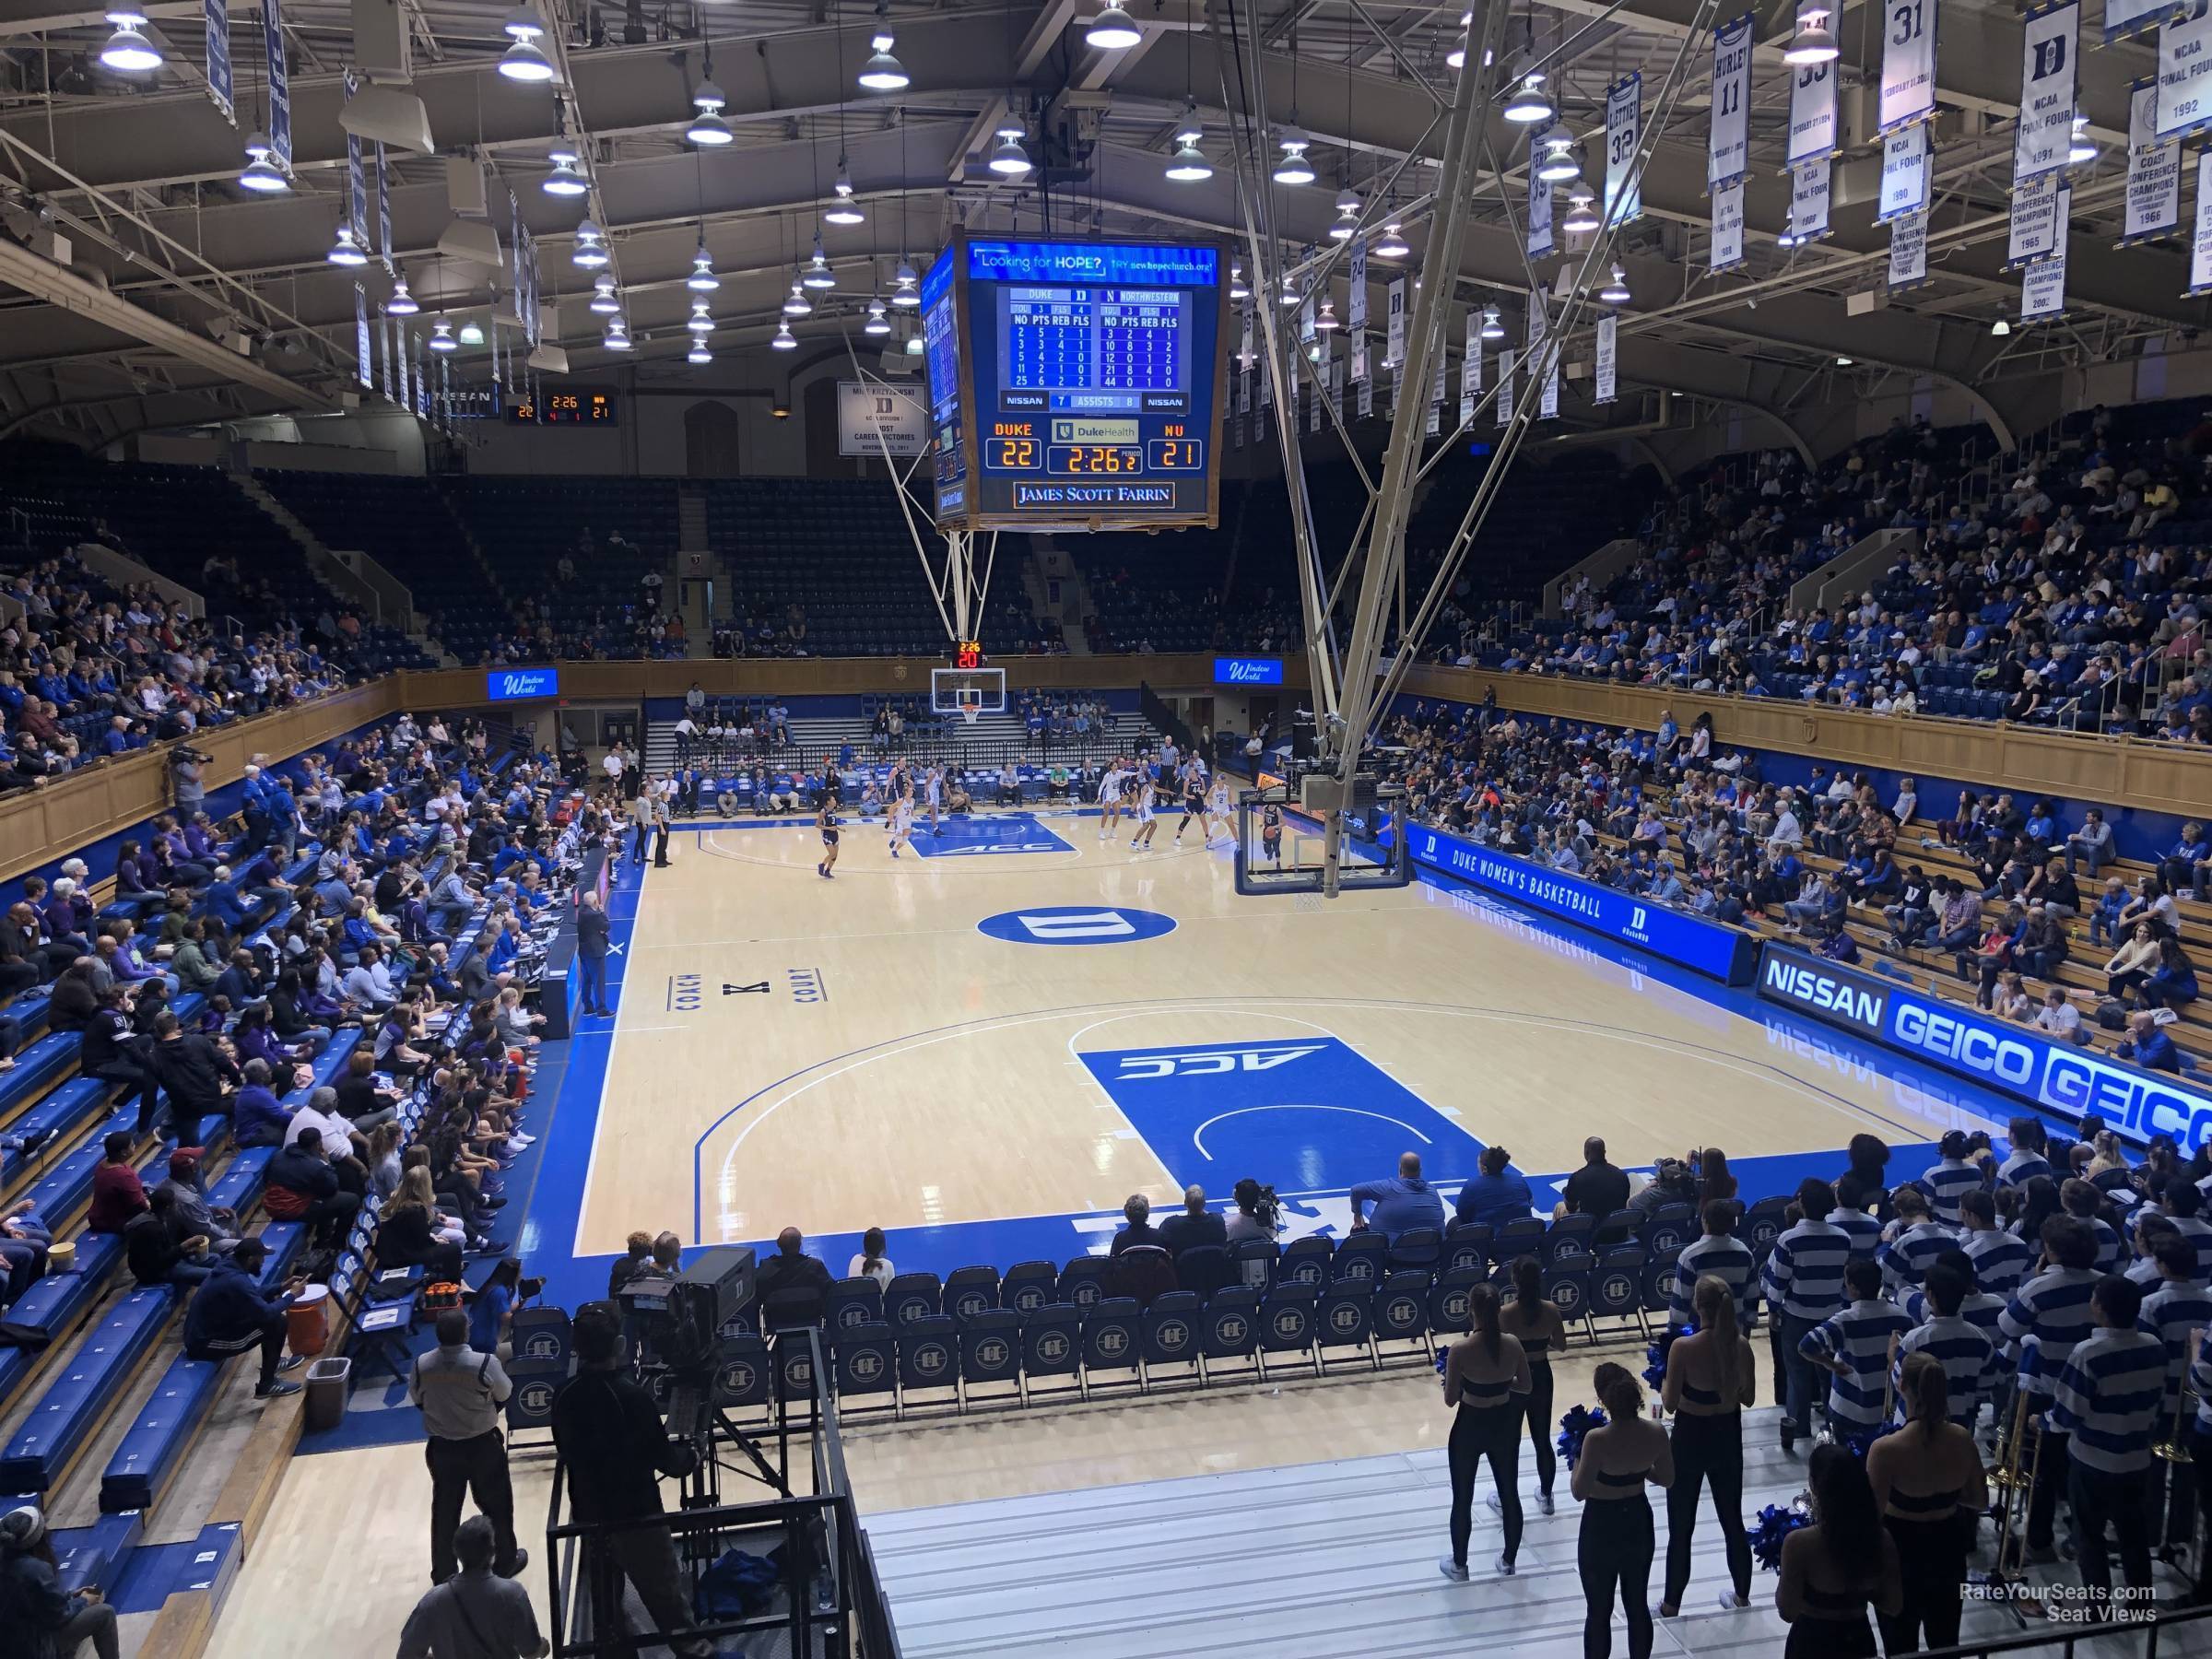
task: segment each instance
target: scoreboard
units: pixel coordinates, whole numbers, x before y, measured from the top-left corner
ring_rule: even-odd
[[[509,424],[607,426],[618,425],[616,398],[613,394],[600,389],[547,390],[538,403],[524,394],[507,405]]]
[[[1105,241],[1022,241],[980,238],[962,231],[932,266],[922,283],[924,353],[934,436],[937,524],[944,529],[1144,527],[1218,524],[1218,453],[1227,340],[1223,252],[1213,242],[1159,244]]]

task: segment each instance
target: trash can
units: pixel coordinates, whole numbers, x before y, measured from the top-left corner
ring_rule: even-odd
[[[312,1359],[321,1354],[326,1345],[328,1288],[325,1285],[311,1285],[304,1288],[286,1312],[288,1347],[293,1354]]]
[[[304,1394],[304,1428],[310,1431],[325,1431],[336,1428],[344,1418],[352,1360],[343,1356],[314,1359],[307,1369]]]

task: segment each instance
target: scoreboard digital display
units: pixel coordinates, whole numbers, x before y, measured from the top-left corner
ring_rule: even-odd
[[[924,351],[935,438],[937,517],[942,528],[1025,528],[1216,524],[1225,343],[1223,253],[1216,244],[998,241],[961,234],[933,266],[923,285]]]
[[[538,402],[524,396],[509,404],[507,412],[510,424],[549,425],[613,426],[618,424],[616,397],[611,392],[583,389],[546,391]]]

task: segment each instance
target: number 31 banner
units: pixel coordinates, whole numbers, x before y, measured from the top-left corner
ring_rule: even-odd
[[[1936,111],[1937,20],[1939,0],[1891,0],[1885,12],[1885,41],[1879,94],[1878,126],[1883,135],[1933,118]]]

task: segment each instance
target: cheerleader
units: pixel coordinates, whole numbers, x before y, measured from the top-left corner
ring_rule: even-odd
[[[1884,1527],[1867,1474],[1847,1450],[1832,1442],[1815,1446],[1807,1464],[1813,1523],[1790,1534],[1783,1543],[1775,1603],[1780,1618],[1791,1627],[1783,1659],[1874,1659],[1878,1650],[1868,1618],[1869,1606],[1893,1618],[1904,1609],[1899,1547]]]
[[[1653,1519],[1645,1484],[1669,1488],[1675,1480],[1672,1450],[1665,1430],[1643,1416],[1644,1398],[1640,1383],[1625,1368],[1608,1361],[1595,1368],[1593,1384],[1610,1420],[1586,1434],[1570,1482],[1572,1494],[1583,1505],[1577,1553],[1578,1570],[1585,1597],[1584,1659],[1610,1659],[1612,1618],[1617,1588],[1627,1627],[1630,1659],[1650,1659],[1655,1631],[1648,1603],[1648,1578],[1654,1552]]]
[[[1538,1506],[1546,1516],[1554,1513],[1553,1486],[1557,1462],[1553,1441],[1552,1410],[1555,1396],[1550,1355],[1565,1351],[1567,1336],[1563,1318],[1543,1289],[1541,1265],[1534,1255],[1524,1255],[1511,1265],[1515,1299],[1501,1313],[1502,1328],[1521,1343],[1529,1367],[1530,1389],[1525,1401],[1525,1411],[1538,1481]],[[1494,1493],[1488,1501],[1494,1511],[1501,1511],[1501,1500]]]
[[[1743,1523],[1742,1409],[1753,1403],[1753,1348],[1738,1329],[1735,1294],[1726,1280],[1712,1273],[1697,1277],[1690,1297],[1698,1330],[1669,1344],[1660,1403],[1675,1418],[1672,1441],[1677,1477],[1668,1489],[1669,1542],[1660,1617],[1676,1618],[1691,1573],[1691,1548],[1700,1489],[1710,1483],[1734,1589],[1721,1593],[1721,1606],[1730,1612],[1748,1606],[1753,1561]]]
[[[1467,1297],[1470,1331],[1448,1348],[1443,1371],[1444,1403],[1453,1417],[1448,1445],[1451,1554],[1440,1560],[1439,1569],[1449,1581],[1466,1582],[1474,1488],[1481,1463],[1488,1460],[1503,1522],[1504,1547],[1495,1564],[1500,1575],[1512,1575],[1523,1528],[1523,1513],[1517,1491],[1517,1462],[1520,1430],[1530,1384],[1526,1357],[1518,1340],[1502,1331],[1497,1294],[1489,1285],[1471,1286]]]
[[[1155,803],[1157,786],[1150,777],[1143,777],[1138,783],[1135,812],[1136,832],[1131,843],[1132,850],[1149,850],[1156,828]]]
[[[1866,1476],[1888,1535],[1897,1547],[1902,1600],[1901,1611],[1877,1613],[1886,1653],[1902,1653],[1950,1647],[1959,1641],[1967,1560],[1978,1516],[1988,1506],[1984,1468],[1971,1430],[1950,1420],[1948,1380],[1941,1359],[1924,1350],[1906,1354],[1900,1371],[1900,1398],[1908,1414],[1905,1429],[1874,1441],[1866,1456]]]

